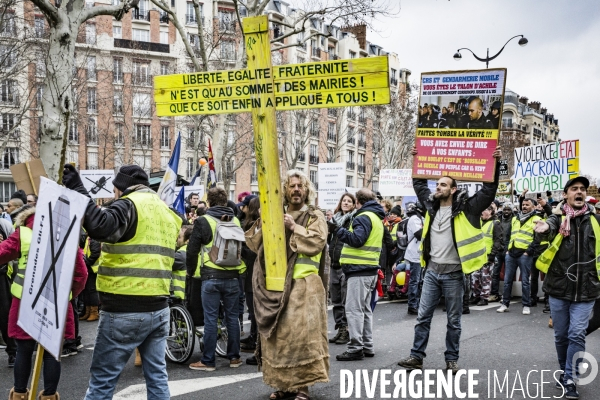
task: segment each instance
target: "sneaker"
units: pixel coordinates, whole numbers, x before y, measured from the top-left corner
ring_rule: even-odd
[[[189,368],[193,370],[204,371],[208,371],[208,372],[217,370],[215,366],[209,366],[205,365],[200,361],[198,361],[198,362],[190,364],[189,367]]]
[[[341,354],[336,356],[337,361],[352,361],[363,360],[364,358],[364,354],[362,350],[361,350],[357,352],[349,352],[347,351]]]
[[[530,315],[530,307],[526,306],[524,306],[522,312],[523,315]]]
[[[459,367],[458,366],[457,361],[446,361],[446,370],[451,370],[453,375],[457,373],[459,371]]]
[[[16,357],[15,355],[8,355],[8,368],[14,368]]]
[[[477,304],[477,306],[486,306],[488,305],[488,301],[484,299],[481,299]]]
[[[397,364],[402,367],[406,368],[408,370],[423,369],[423,361],[412,356],[408,357],[400,360]]]
[[[562,374],[560,374],[559,380],[555,385],[556,389],[562,390],[564,387],[564,373]]]
[[[469,304],[473,305],[477,304],[480,300],[480,298],[478,297],[474,297],[470,299]]]
[[[79,350],[83,348],[84,346],[81,341],[81,336],[78,336],[76,339],[76,346],[77,350]]]
[[[409,307],[407,313],[410,315],[418,315],[418,309]]]
[[[258,364],[257,360],[255,356],[253,356],[246,359],[246,364],[251,365],[258,365]]]
[[[550,313],[550,307],[549,303],[546,303],[542,312],[545,313]]]
[[[0,339],[0,349],[5,349],[7,346],[3,339],[2,338],[1,336]]]
[[[489,296],[488,301],[489,302],[498,302],[499,300],[499,296],[494,294],[493,294]]]
[[[510,311],[509,310],[509,309],[506,305],[502,304],[497,310],[498,313],[502,313]]]
[[[243,363],[241,359],[242,358],[240,358],[236,359],[230,360],[229,366],[231,367],[229,368],[235,368],[240,367]]]
[[[368,353],[363,351],[365,357],[370,358],[371,358],[375,356],[375,353]]]
[[[579,394],[573,381],[569,380],[569,381],[570,382],[565,385],[565,398],[571,400],[578,400],[579,398]]]
[[[61,358],[65,358],[70,356],[74,356],[78,354],[76,347],[72,346],[74,347],[68,346],[70,347],[64,347],[61,354]]]

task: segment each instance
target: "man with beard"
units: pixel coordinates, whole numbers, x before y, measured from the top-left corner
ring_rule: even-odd
[[[482,189],[470,198],[467,193],[458,190],[456,182],[453,178],[446,176],[438,180],[435,194],[432,195],[425,179],[413,179],[413,185],[419,200],[426,209],[426,216],[422,236],[421,253],[421,265],[426,267],[413,344],[410,356],[399,361],[398,365],[410,370],[423,368],[423,360],[429,337],[433,314],[443,294],[446,300],[447,316],[446,350],[445,354],[446,368],[454,373],[458,372],[459,345],[461,332],[461,320],[463,304],[464,276],[481,268],[487,261],[486,248],[481,227],[481,214],[493,201],[498,187],[499,179],[499,162],[502,152],[498,146],[492,154],[497,163],[494,183],[484,183]],[[412,155],[416,157],[417,151],[413,147]]]
[[[546,221],[540,220],[536,223],[535,231],[540,240],[548,240],[553,244],[540,256],[536,265],[546,275],[543,285],[544,292],[548,293],[553,323],[556,350],[560,367],[564,372],[556,386],[561,390],[564,385],[565,399],[580,399],[575,384],[579,364],[585,351],[585,335],[595,303],[600,296],[600,262],[597,257],[600,247],[600,225],[598,216],[594,214],[592,206],[586,204],[585,200],[589,183],[588,179],[580,176],[567,181],[563,192],[564,204],[553,213]]]
[[[328,350],[326,288],[328,277],[325,271],[327,256],[326,241],[328,230],[324,215],[312,205],[316,196],[314,187],[306,175],[300,171],[289,170],[283,182],[284,204],[285,210],[284,221],[286,238],[287,268],[283,292],[266,290],[266,270],[260,218],[245,233],[247,247],[258,255],[253,274],[253,289],[256,321],[259,335],[256,356],[258,364],[262,367],[264,382],[277,390],[269,397],[273,399],[294,398],[298,400],[309,400],[308,387],[316,383],[329,381],[329,354]]]
[[[469,118],[468,129],[489,129],[493,126],[487,120],[483,113],[483,101],[478,97],[476,97],[470,101],[468,110]]]
[[[487,116],[487,118],[486,122],[490,129],[499,129],[500,115],[501,102],[499,101],[494,101],[491,106],[491,110],[490,112]]]

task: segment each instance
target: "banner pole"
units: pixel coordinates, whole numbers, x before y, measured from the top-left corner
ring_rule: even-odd
[[[37,398],[38,384],[41,372],[44,352],[44,348],[38,343],[37,352],[34,365],[29,400],[34,400]]]

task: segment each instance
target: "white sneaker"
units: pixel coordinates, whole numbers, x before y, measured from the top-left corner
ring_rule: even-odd
[[[508,307],[506,305],[502,304],[497,310],[498,313],[502,313],[507,312],[509,311]]]
[[[522,312],[523,315],[529,315],[530,313],[530,307],[524,306]]]

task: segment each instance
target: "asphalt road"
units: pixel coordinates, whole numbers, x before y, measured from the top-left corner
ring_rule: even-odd
[[[539,370],[558,370],[553,340],[553,330],[548,328],[548,315],[542,313],[542,307],[532,308],[532,315],[522,315],[520,305],[516,303],[511,306],[511,313],[496,314],[497,302],[486,307],[474,307],[471,314],[463,316],[459,366],[468,370],[480,370],[472,376],[479,382],[471,385],[473,394],[481,398],[521,399],[558,397],[563,393],[555,388],[550,371],[543,374],[544,385]],[[351,370],[354,377],[357,369],[364,370],[368,376],[388,370],[392,373],[386,377],[392,382],[382,393],[379,379],[373,393],[366,393],[367,385],[361,384],[361,393],[351,392],[351,398],[383,398],[388,393],[394,397],[394,371],[403,370],[395,364],[399,359],[408,355],[411,348],[416,317],[407,315],[405,303],[391,303],[381,302],[375,310],[374,327],[375,357],[356,362],[337,362],[334,357],[345,350],[345,346],[330,345],[330,383],[318,384],[310,390],[312,399],[339,399],[341,395],[340,377],[343,370]],[[186,365],[168,364],[172,400],[192,399],[267,399],[271,389],[264,384],[256,367],[247,365],[234,369],[229,368],[227,360],[218,358],[216,372],[191,371]],[[59,390],[62,399],[83,399],[86,390],[97,322],[82,322],[81,327],[84,347],[78,355],[63,359],[62,374]],[[424,369],[445,369],[444,355],[446,318],[440,305],[434,316]],[[142,370],[133,366],[133,355],[120,378],[114,399],[142,400],[146,398]],[[6,356],[3,351],[0,358],[0,398],[6,398],[12,385],[12,371],[6,367]],[[578,388],[582,399],[600,399],[600,375],[592,383]],[[587,338],[587,351],[600,360],[600,332],[595,332]],[[460,381],[461,391],[468,391],[467,377],[463,376]],[[201,357],[197,346],[190,362],[196,361]],[[330,337],[334,334],[331,310],[329,316]],[[442,395],[435,398],[458,398],[456,392],[451,396]],[[404,396],[415,398],[418,394],[407,392]],[[437,387],[435,383],[431,388],[435,396]],[[241,353],[244,360],[251,354]],[[506,383],[500,392],[499,385]],[[488,373],[492,379],[488,383]]]

